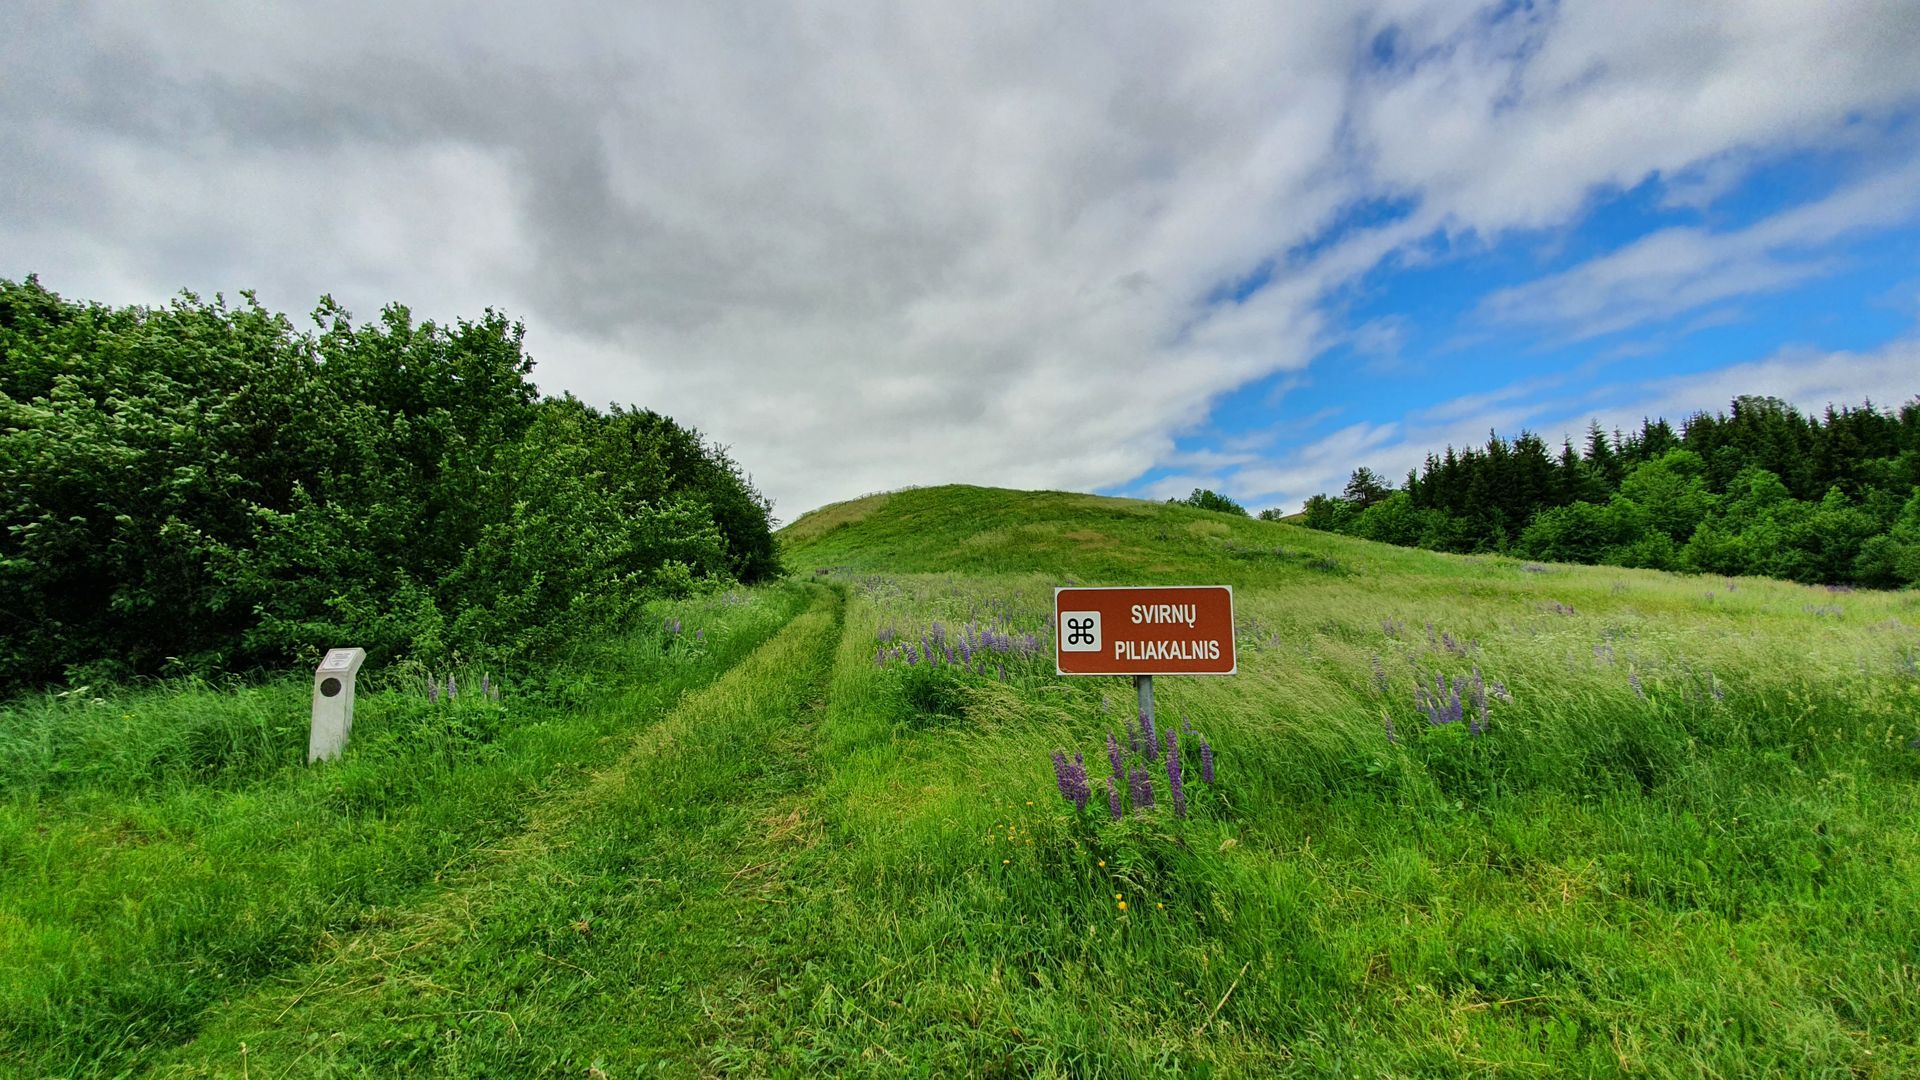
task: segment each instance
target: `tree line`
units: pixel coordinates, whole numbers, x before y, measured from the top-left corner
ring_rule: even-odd
[[[1742,396],[1726,412],[1699,413],[1676,427],[1663,419],[1644,421],[1640,431],[1607,433],[1594,423],[1580,448],[1567,439],[1556,452],[1536,434],[1524,431],[1510,440],[1492,432],[1485,446],[1432,454],[1396,490],[1370,468],[1356,468],[1341,495],[1318,494],[1306,502],[1302,521],[1308,526],[1401,545],[1455,552],[1502,552],[1526,558],[1735,575],[1764,575],[1811,583],[1896,587],[1920,583],[1920,398],[1891,411],[1866,403],[1808,415],[1774,397]]]
[[[779,572],[769,504],[725,450],[669,418],[645,409],[595,409],[570,396],[541,396],[531,381],[523,326],[494,311],[446,326],[418,320],[397,303],[363,325],[324,297],[306,331],[246,295],[238,306],[185,293],[165,307],[115,307],[65,300],[31,278],[0,282],[0,689],[149,675],[236,671],[309,660],[327,646],[361,645],[381,659],[523,659],[549,652],[587,628],[620,622],[650,598],[766,578]]]

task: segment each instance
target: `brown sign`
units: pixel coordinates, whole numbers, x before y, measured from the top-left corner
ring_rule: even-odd
[[[1232,592],[1229,586],[1055,588],[1056,666],[1060,675],[1230,675],[1236,673]]]

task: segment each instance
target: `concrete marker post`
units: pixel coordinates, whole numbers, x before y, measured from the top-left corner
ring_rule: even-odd
[[[312,705],[308,765],[323,759],[337,759],[344,749],[352,724],[356,676],[366,657],[364,648],[331,649],[316,669]]]

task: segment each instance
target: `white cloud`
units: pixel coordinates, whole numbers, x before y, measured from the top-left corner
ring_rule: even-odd
[[[1864,352],[1816,350],[1792,346],[1762,360],[1720,368],[1710,372],[1668,378],[1647,385],[1640,393],[1620,393],[1625,404],[1607,410],[1608,427],[1636,425],[1642,417],[1663,415],[1676,420],[1696,412],[1722,409],[1738,395],[1774,396],[1816,413],[1827,405],[1856,406],[1869,399],[1882,407],[1898,407],[1920,394],[1920,337],[1908,336]]]
[[[1653,173],[1671,174],[1739,149],[1825,143],[1854,115],[1911,101],[1919,78],[1911,58],[1920,52],[1920,22],[1904,0],[1829,5],[1724,0],[1689,4],[1571,4],[1508,8],[1494,21],[1432,21],[1410,33],[1401,52],[1421,59],[1368,82],[1361,128],[1377,179],[1443,205],[1467,228],[1483,230],[1562,223],[1600,186],[1631,187]]]
[[[1377,424],[1359,423],[1340,429],[1288,455],[1285,460],[1241,469],[1224,482],[1224,491],[1240,501],[1263,505],[1278,504],[1294,510],[1305,498],[1317,492],[1338,491],[1352,470],[1359,464],[1379,458],[1383,451],[1391,455],[1399,444],[1393,441],[1401,429],[1398,423]]]
[[[1813,144],[1920,96],[1916,21],[1904,4],[1564,5],[1489,17],[1477,4],[1393,2],[1373,6],[715,5],[452,9],[390,4],[13,7],[0,14],[1,274],[37,271],[62,292],[122,302],[256,285],[268,303],[298,311],[330,291],[365,316],[390,299],[442,318],[496,305],[526,318],[542,386],[663,409],[728,443],[790,516],[821,501],[907,484],[957,480],[1081,489],[1120,483],[1176,456],[1176,438],[1202,424],[1215,397],[1253,380],[1302,371],[1319,348],[1349,333],[1322,314],[1326,293],[1442,228],[1460,239],[1568,221],[1597,190],[1784,145]],[[1346,235],[1239,304],[1208,305],[1216,290],[1325,231],[1359,199],[1405,199],[1406,217]],[[1337,457],[1344,467],[1407,432],[1359,424],[1284,467],[1236,474],[1260,495],[1296,491]],[[1400,330],[1384,323],[1354,335],[1360,346],[1390,353]],[[1764,259],[1747,266],[1754,289],[1782,271]],[[1394,59],[1377,65],[1369,50],[1390,39]]]
[[[1556,331],[1571,339],[1581,339],[1667,319],[1729,299],[1780,290],[1832,269],[1836,259],[1821,247],[1844,237],[1908,220],[1920,214],[1920,163],[1911,163],[1841,190],[1821,200],[1768,217],[1744,229],[1717,233],[1691,226],[1663,229],[1563,272],[1491,293],[1479,306],[1482,317],[1497,322],[1532,324]]]

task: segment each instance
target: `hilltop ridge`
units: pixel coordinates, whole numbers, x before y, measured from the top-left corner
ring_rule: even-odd
[[[808,572],[825,567],[892,572],[1040,572],[1094,576],[1118,583],[1147,583],[1204,570],[1225,583],[1267,584],[1301,576],[1392,569],[1449,574],[1473,563],[1466,558],[1391,546],[1287,524],[1198,509],[1181,504],[1060,491],[1032,491],[964,485],[942,485],[870,495],[813,509],[775,534],[790,568]]]

